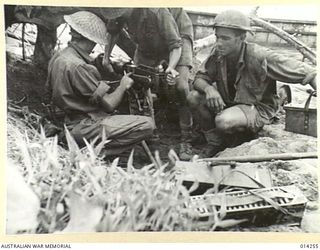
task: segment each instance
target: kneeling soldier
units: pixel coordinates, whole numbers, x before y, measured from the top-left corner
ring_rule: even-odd
[[[131,88],[134,82],[130,77],[130,74],[123,76],[118,87],[111,92],[111,86],[108,85],[108,81],[102,80],[101,76],[97,68],[93,65],[93,61],[89,56],[96,44],[105,45],[107,33],[105,23],[97,16],[90,12],[84,11],[80,11],[71,15],[64,16],[65,21],[70,25],[72,38],[67,48],[55,54],[49,62],[47,82],[52,92],[52,102],[65,112],[65,123],[79,145],[84,143],[83,138],[89,141],[102,136],[102,131],[104,130],[106,137],[111,140],[106,146],[106,155],[115,155],[120,153],[137,143],[152,136],[154,124],[151,118],[143,116],[125,115],[115,115],[113,114],[122,101],[127,90]]]

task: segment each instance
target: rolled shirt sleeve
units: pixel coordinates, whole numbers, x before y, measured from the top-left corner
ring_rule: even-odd
[[[193,36],[193,26],[191,21],[188,15],[183,8],[169,8],[169,10],[177,24],[180,35],[182,38],[186,38],[189,39],[192,44],[194,39]]]
[[[167,44],[169,51],[171,51],[176,48],[178,48],[182,46],[182,39],[181,39],[177,25],[173,17],[167,8],[159,8],[157,13],[158,25],[160,30],[161,36],[165,39],[165,43]]]
[[[103,97],[109,90],[110,88],[107,81],[99,81],[99,84],[97,88],[93,93],[89,100],[90,103],[96,104],[100,104]]]
[[[304,85],[309,84],[316,76],[316,69],[310,65],[306,63],[276,52],[266,49],[266,64],[268,75],[272,79],[284,82],[291,83],[300,83]]]
[[[100,104],[103,97],[107,92],[110,88],[106,81],[101,80],[101,76],[97,69],[93,66],[88,64],[79,64],[75,69],[73,74],[71,74],[73,86],[74,90],[81,96],[88,99],[89,102],[95,104]]]

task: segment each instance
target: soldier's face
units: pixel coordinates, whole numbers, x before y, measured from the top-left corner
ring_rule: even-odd
[[[220,27],[215,28],[216,42],[216,47],[219,54],[223,56],[226,56],[239,53],[241,48],[242,40],[241,36],[237,36],[233,29],[224,28]]]

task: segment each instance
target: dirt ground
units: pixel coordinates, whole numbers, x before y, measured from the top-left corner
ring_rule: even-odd
[[[273,180],[275,186],[294,184],[299,187],[308,200],[304,217],[301,226],[293,225],[289,224],[275,225],[263,228],[250,227],[246,228],[236,229],[242,231],[253,231],[310,232],[320,232],[320,217],[318,190],[318,173],[317,160],[313,159],[306,160],[284,161],[277,161],[262,163],[270,168]],[[43,104],[49,103],[49,97],[45,88],[46,72],[40,71],[37,66],[32,64],[31,61],[24,61],[16,55],[7,53],[7,101],[22,107],[27,107],[32,111],[43,116],[45,110]],[[289,132],[284,130],[284,113],[281,113],[279,123],[266,126],[259,134],[258,138],[234,148],[226,149],[218,155],[220,156],[261,155],[276,153],[311,152],[317,151],[317,138]],[[166,161],[168,152],[171,148],[178,152],[179,136],[178,118],[175,114],[175,107],[171,107],[167,112],[159,112],[156,118],[158,125],[160,137],[160,141],[156,144],[150,146],[152,151],[159,150],[161,159]],[[307,94],[304,88],[298,86],[293,88],[293,103],[302,104],[306,100]],[[143,153],[142,149],[137,149],[135,158],[142,163],[150,163],[148,157]],[[194,148],[194,153],[197,154],[202,148]],[[315,106],[315,101],[311,104]]]

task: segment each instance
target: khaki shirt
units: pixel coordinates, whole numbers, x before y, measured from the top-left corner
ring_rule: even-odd
[[[181,38],[185,38],[189,39],[193,44],[193,35],[194,37],[193,30],[193,26],[192,22],[189,17],[187,13],[181,8],[169,8],[169,10],[173,17],[178,27],[179,33],[181,37]]]
[[[236,79],[234,85],[236,93],[233,100],[229,97],[228,88],[226,58],[217,54],[216,49],[213,48],[211,55],[203,62],[195,77],[195,81],[200,78],[206,81],[210,84],[216,83],[216,86],[220,94],[227,105],[244,104],[254,104],[262,117],[270,120],[274,117],[278,107],[278,99],[276,93],[276,80],[288,83],[300,83],[304,85],[312,81],[316,74],[316,69],[306,63],[290,58],[261,46],[251,43],[244,43],[242,48],[237,66]]]
[[[95,114],[100,113],[106,115],[100,104],[103,96],[105,95],[110,88],[107,81],[101,80],[101,76],[96,67],[92,65],[92,61],[88,54],[81,50],[79,47],[70,42],[69,46],[60,52],[56,53],[49,62],[47,83],[52,92],[52,102],[61,109],[69,116],[85,116],[90,117]]]
[[[128,31],[131,37],[138,46],[138,53],[140,53],[144,56],[154,58],[155,60],[159,60],[168,58],[170,51],[174,49],[182,46],[182,42],[177,25],[173,17],[167,8],[135,8],[132,13],[130,17],[127,21]]]

